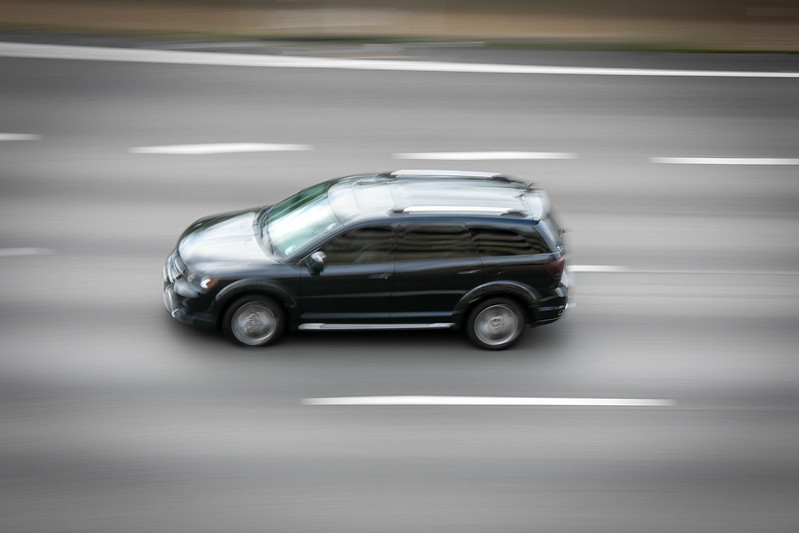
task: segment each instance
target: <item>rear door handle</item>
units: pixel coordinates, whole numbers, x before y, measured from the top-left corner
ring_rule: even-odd
[[[368,276],[368,279],[370,279],[381,280],[379,279],[386,280],[390,278],[391,278],[392,274],[390,273],[380,273],[378,274],[372,274]]]
[[[478,269],[471,269],[473,270],[468,270],[458,271],[457,274],[460,275],[469,275],[478,273],[481,271]]]

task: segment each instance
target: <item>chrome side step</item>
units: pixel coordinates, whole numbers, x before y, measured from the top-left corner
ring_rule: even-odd
[[[329,331],[340,330],[407,330],[430,329],[448,329],[453,327],[455,323],[432,323],[410,324],[337,324],[315,323],[305,323],[299,325],[298,329],[316,331],[325,330]]]

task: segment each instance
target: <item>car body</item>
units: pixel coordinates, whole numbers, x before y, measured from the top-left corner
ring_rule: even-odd
[[[274,343],[284,331],[368,329],[463,329],[474,344],[485,349],[505,349],[517,341],[525,327],[557,321],[567,308],[569,280],[565,269],[566,253],[562,233],[552,216],[547,195],[533,185],[493,173],[450,171],[396,171],[387,173],[350,176],[327,181],[304,190],[278,204],[199,219],[185,230],[163,268],[163,303],[172,316],[183,323],[220,328],[237,344],[256,346]]]

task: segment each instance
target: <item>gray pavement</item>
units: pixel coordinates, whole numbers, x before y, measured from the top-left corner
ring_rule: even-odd
[[[41,135],[41,140],[0,142],[0,267],[5,283],[0,305],[0,530],[19,532],[459,532],[784,532],[799,528],[799,453],[799,369],[797,356],[799,307],[799,166],[665,165],[649,159],[663,156],[799,158],[799,82],[795,80],[504,75],[163,65],[1,58],[0,131]],[[477,351],[456,333],[297,334],[266,350],[238,350],[218,336],[172,323],[160,304],[160,268],[182,228],[205,214],[273,202],[308,184],[347,173],[411,167],[495,170],[533,179],[549,191],[572,245],[572,265],[624,266],[621,272],[576,272],[575,308],[561,322],[529,332],[517,346],[502,354]],[[304,397],[418,395],[672,399],[677,406],[660,408],[511,407],[330,407],[302,405]],[[130,147],[225,142],[303,143],[312,151],[191,156],[134,154]],[[520,150],[574,153],[575,159],[546,161],[415,161],[394,159],[397,152]],[[791,71],[794,59],[770,55],[766,64]],[[34,255],[1,254],[26,247],[51,252]],[[683,56],[674,56],[668,68],[679,68]]]

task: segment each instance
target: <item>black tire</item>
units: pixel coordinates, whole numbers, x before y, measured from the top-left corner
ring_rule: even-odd
[[[283,333],[285,321],[285,313],[282,307],[274,301],[266,297],[254,295],[244,297],[237,300],[228,308],[224,315],[222,325],[225,336],[236,344],[252,347],[270,345],[277,341]]]
[[[517,342],[521,336],[526,326],[526,316],[520,305],[511,299],[499,297],[487,300],[478,304],[469,314],[466,331],[469,340],[478,347],[488,350],[502,350],[508,348]]]

